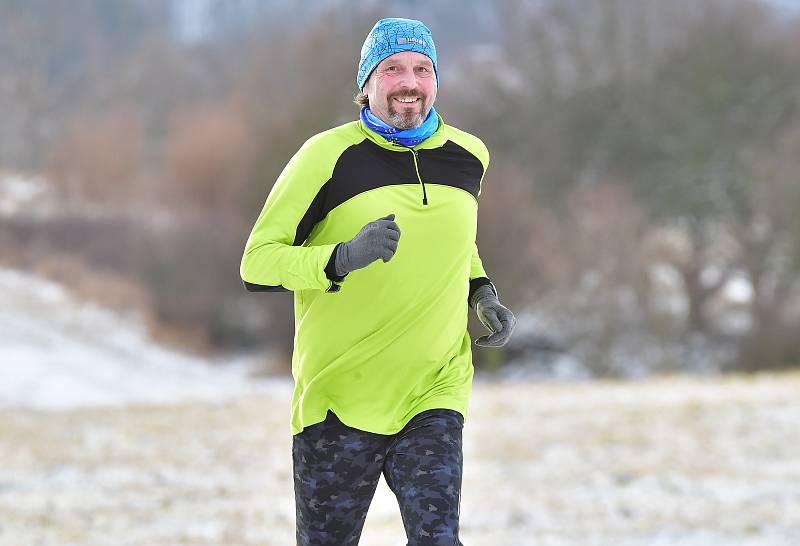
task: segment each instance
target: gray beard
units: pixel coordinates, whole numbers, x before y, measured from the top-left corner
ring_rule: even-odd
[[[421,114],[415,114],[403,115],[390,108],[389,121],[395,127],[404,130],[415,128],[420,126],[424,121],[425,117]]]

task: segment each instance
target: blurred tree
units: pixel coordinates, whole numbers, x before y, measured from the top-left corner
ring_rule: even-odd
[[[26,169],[40,168],[47,155],[41,152],[49,147],[59,125],[84,106],[83,98],[87,89],[87,81],[95,82],[100,73],[113,73],[113,63],[136,47],[149,36],[165,34],[170,23],[169,5],[155,0],[133,0],[110,2],[99,0],[81,0],[73,2],[51,2],[43,0],[4,0],[0,5],[0,75],[0,110],[4,112],[4,122],[0,127],[0,162]]]
[[[64,201],[64,206],[79,207],[88,204],[114,204],[118,206],[138,196],[134,178],[142,165],[143,132],[140,115],[134,106],[122,106],[100,116],[80,115],[71,120],[55,144],[49,160],[48,170],[51,178],[56,182]]]
[[[746,221],[734,225],[736,239],[742,247],[741,267],[745,272],[753,287],[751,310],[753,326],[739,349],[739,367],[749,370],[795,366],[800,362],[800,347],[797,343],[796,334],[800,329],[800,227],[800,174],[800,123],[796,123],[792,128],[784,133],[771,151],[754,156],[749,166],[752,176],[747,188],[752,210]]]
[[[167,147],[170,176],[169,188],[172,193],[172,208],[179,210],[193,209],[217,216],[220,221],[230,222],[241,213],[237,207],[242,193],[246,192],[252,172],[257,145],[245,112],[241,111],[235,103],[197,106],[185,112],[176,112]]]
[[[533,303],[560,318],[563,330],[581,341],[581,354],[601,373],[623,373],[624,356],[648,350],[642,343],[624,345],[630,338],[669,343],[676,333],[652,303],[666,298],[664,285],[652,282],[653,268],[674,271],[686,302],[681,344],[698,338],[738,343],[740,365],[754,367],[790,362],[797,284],[796,168],[800,33],[769,13],[769,4],[748,0],[511,0],[500,3],[462,2],[454,17],[451,4],[408,1],[396,15],[422,18],[432,26],[440,50],[442,87],[437,105],[447,121],[481,136],[493,154],[482,197],[478,240],[485,265],[514,311]],[[357,117],[352,100],[357,54],[366,31],[384,13],[378,4],[357,8],[337,2],[205,2],[205,30],[183,42],[172,33],[178,0],[79,1],[72,3],[0,1],[0,112],[0,162],[37,168],[47,161],[54,178],[73,201],[106,206],[103,221],[77,217],[56,219],[46,226],[22,226],[43,253],[74,252],[91,265],[131,275],[152,290],[157,319],[178,329],[182,325],[212,346],[278,343],[287,356],[292,340],[291,296],[252,297],[241,290],[236,273],[244,239],[280,170],[308,136]],[[744,341],[720,330],[718,313],[731,277],[753,283],[753,329]],[[681,363],[680,353],[671,353],[661,359]]]
[[[529,173],[539,208],[550,207],[575,224],[581,219],[567,215],[571,196],[609,179],[629,187],[646,211],[648,230],[668,225],[678,229],[688,241],[686,252],[663,255],[681,275],[688,304],[685,334],[688,342],[698,332],[706,336],[718,335],[706,312],[707,303],[719,298],[728,281],[758,255],[781,254],[783,235],[752,242],[752,226],[765,216],[754,197],[750,159],[768,154],[784,130],[796,120],[800,70],[794,45],[783,21],[776,19],[766,4],[746,1],[640,2],[566,0],[558,2],[509,2],[500,7],[510,28],[501,51],[488,50],[476,56],[462,72],[469,75],[473,87],[456,103],[464,116],[468,111],[498,160],[513,162]],[[531,242],[555,253],[555,246],[544,243],[542,231]],[[541,255],[531,270],[552,268]],[[522,223],[519,212],[504,215],[505,222]],[[766,265],[766,275],[772,279],[774,266]],[[496,261],[511,263],[511,252]],[[796,269],[785,274],[796,280]],[[769,195],[774,189],[759,186]],[[495,188],[507,181],[495,180]],[[582,264],[589,271],[594,264]]]
[[[705,14],[703,26],[660,67],[658,83],[648,95],[654,100],[648,112],[655,126],[661,127],[661,158],[636,178],[642,200],[649,204],[655,222],[679,220],[690,243],[691,253],[689,259],[673,264],[682,273],[689,303],[689,330],[711,334],[704,307],[737,271],[746,271],[755,288],[763,274],[773,275],[777,272],[764,258],[781,250],[786,233],[774,231],[764,238],[761,226],[768,215],[759,204],[761,190],[774,195],[774,190],[753,180],[750,157],[769,153],[787,126],[797,120],[800,71],[775,23],[764,10],[741,8],[720,13],[714,9]],[[720,260],[720,235],[723,231],[734,238],[738,251]],[[760,331],[764,310],[755,313],[754,329]],[[720,271],[714,280],[705,280],[710,267]],[[763,307],[764,302],[755,290],[754,308]],[[763,366],[773,365],[765,356]],[[772,228],[781,228],[768,221]]]

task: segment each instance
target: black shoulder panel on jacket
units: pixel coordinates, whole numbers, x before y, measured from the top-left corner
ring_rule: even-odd
[[[412,152],[387,150],[367,139],[344,150],[337,161],[330,180],[325,183],[313,200],[298,226],[294,246],[302,244],[310,234],[317,222],[321,221],[334,208],[357,195],[379,187],[400,184],[418,184]],[[462,188],[477,198],[483,173],[483,166],[479,159],[458,144],[448,140],[443,146],[433,149],[423,149],[418,151],[420,175],[425,182]]]
[[[296,233],[292,246],[299,246],[303,244],[308,237],[316,223],[323,218],[327,212],[323,212],[324,204],[326,200],[326,195],[331,182],[329,179],[320,189],[297,226]]]
[[[383,186],[402,184],[418,184],[412,153],[408,152],[388,150],[379,146],[367,138],[361,142],[346,149],[339,158],[334,169],[326,202],[323,210],[322,218],[335,207],[359,194]]]
[[[431,149],[425,149],[419,150],[419,169],[424,181],[436,184],[454,186],[465,190],[473,195],[477,200],[481,181],[484,172],[483,165],[478,158],[459,145],[449,139],[442,147]]]
[[[361,193],[383,186],[402,184],[419,184],[411,151],[394,151],[383,148],[366,138],[363,142],[347,147],[338,158],[331,177],[319,190],[298,224],[293,246],[301,246],[311,233],[315,225],[337,206]],[[483,166],[479,159],[453,141],[448,140],[443,146],[433,149],[422,149],[418,151],[418,168],[424,182],[457,187],[467,191],[477,199],[483,172]],[[282,286],[257,285],[243,281],[247,290],[255,292],[280,292],[288,290]]]

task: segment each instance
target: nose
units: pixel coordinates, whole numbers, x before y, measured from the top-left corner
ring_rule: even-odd
[[[401,78],[399,84],[400,82],[401,87],[408,88],[415,88],[417,85],[416,77],[413,70],[404,70]]]

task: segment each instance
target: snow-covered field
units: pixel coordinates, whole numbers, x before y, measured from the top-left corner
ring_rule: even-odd
[[[465,429],[465,470],[462,508],[462,540],[466,546],[527,545],[593,545],[792,546],[800,543],[800,377],[793,375],[705,382],[681,379],[642,382],[571,385],[478,385]],[[293,508],[287,395],[258,392],[222,402],[188,402],[176,405],[93,408],[57,412],[27,409],[0,410],[0,543],[4,546],[37,545],[293,545]],[[397,507],[383,480],[368,517],[361,545],[405,545]]]
[[[265,379],[254,381],[249,377],[255,363],[251,358],[236,356],[220,362],[210,362],[171,351],[153,344],[147,337],[142,322],[134,316],[123,316],[104,308],[77,300],[62,286],[25,272],[0,267],[0,407],[21,405],[45,409],[58,409],[82,406],[174,401],[178,399],[221,399],[254,390],[286,389],[285,382]]]
[[[290,381],[249,379],[244,364],[217,366],[155,347],[135,325],[135,320],[76,302],[63,289],[20,272],[1,270],[0,283],[0,546],[207,546],[294,545],[289,418]],[[720,378],[665,378],[634,382],[521,383],[477,381],[465,432],[465,462],[461,539],[466,546],[590,546],[792,546],[800,544],[800,373]],[[361,544],[368,546],[400,546],[406,544],[396,502],[382,481],[369,514]]]

